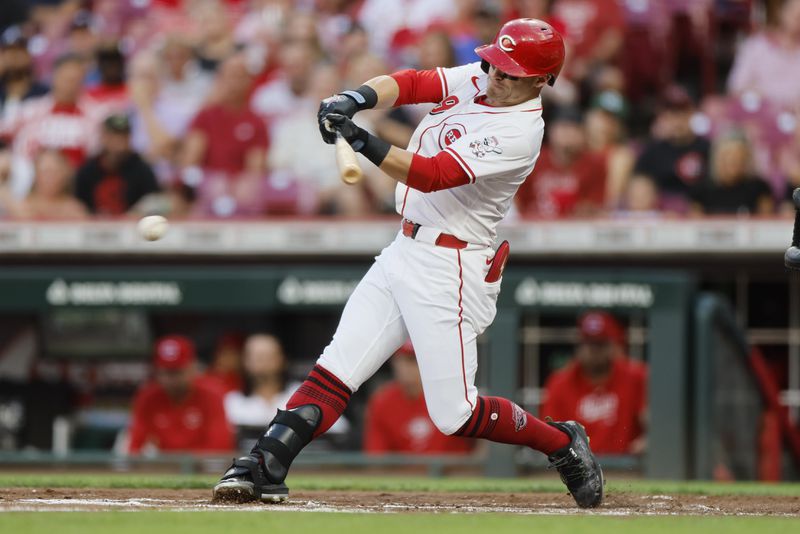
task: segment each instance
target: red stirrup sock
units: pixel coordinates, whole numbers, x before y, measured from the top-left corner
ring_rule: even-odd
[[[526,412],[516,404],[504,398],[479,396],[474,410],[471,416],[467,421],[455,434],[461,436],[487,439],[495,442],[524,445],[549,455],[555,451],[569,445],[570,439],[567,434]]]
[[[288,401],[286,406],[287,410],[304,405],[313,404],[319,407],[322,412],[321,422],[313,434],[314,439],[328,430],[344,412],[350,399],[352,392],[334,375],[319,365],[315,365],[306,379]]]

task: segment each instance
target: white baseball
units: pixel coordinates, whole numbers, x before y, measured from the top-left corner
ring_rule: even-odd
[[[138,222],[137,229],[141,237],[148,241],[155,241],[160,239],[167,233],[169,226],[169,222],[165,217],[158,215],[152,215],[150,216],[145,216]]]

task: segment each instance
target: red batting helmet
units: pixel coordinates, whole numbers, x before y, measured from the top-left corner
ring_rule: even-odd
[[[508,75],[519,77],[527,77],[552,75],[548,82],[552,87],[563,66],[565,55],[565,45],[562,37],[550,24],[538,19],[525,18],[508,21],[498,32],[494,43],[478,47],[474,50],[480,58]]]

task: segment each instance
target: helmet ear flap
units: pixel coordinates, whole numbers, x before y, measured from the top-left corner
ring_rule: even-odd
[[[484,72],[488,74],[490,65],[487,60],[481,60],[481,68]]]

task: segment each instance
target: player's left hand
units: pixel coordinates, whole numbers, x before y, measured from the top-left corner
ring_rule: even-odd
[[[352,147],[357,152],[361,151],[366,144],[369,137],[368,132],[358,126],[349,118],[343,115],[337,114],[329,114],[326,119],[334,131],[339,133]]]
[[[337,114],[342,115],[348,118],[352,118],[358,110],[358,105],[354,99],[344,94],[338,94],[331,97],[324,99],[320,104],[318,112],[318,120],[320,132],[324,141],[328,144],[335,144],[336,137],[335,133],[327,129],[325,121],[330,114]]]

